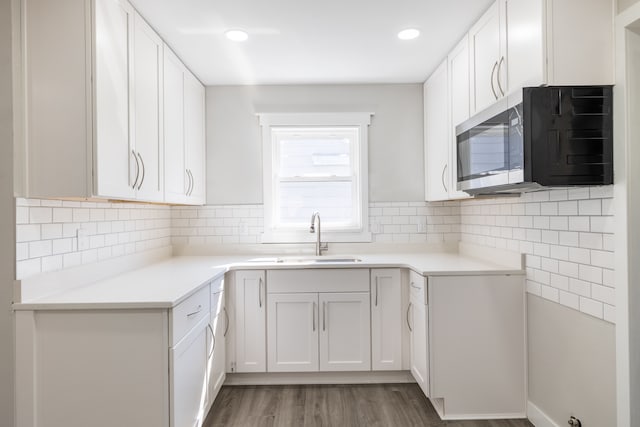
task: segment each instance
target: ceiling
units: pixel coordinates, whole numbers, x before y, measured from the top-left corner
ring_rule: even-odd
[[[423,82],[493,0],[250,0],[131,0],[132,4],[148,21],[205,85],[415,83]],[[243,29],[249,33],[249,40],[240,43],[227,40],[223,33],[229,29]],[[422,35],[416,40],[403,41],[396,38],[399,31],[410,27],[419,29]]]

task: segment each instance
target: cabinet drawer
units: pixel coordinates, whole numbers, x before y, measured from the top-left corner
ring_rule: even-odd
[[[427,278],[413,271],[410,271],[410,300],[415,303],[421,303],[428,304],[427,282],[428,282]]]
[[[211,283],[210,288],[210,309],[212,317],[218,316],[224,305],[224,276],[223,276],[216,279]]]
[[[210,288],[208,284],[171,310],[170,321],[170,338],[171,346],[176,345],[200,320],[209,315],[210,309]]]

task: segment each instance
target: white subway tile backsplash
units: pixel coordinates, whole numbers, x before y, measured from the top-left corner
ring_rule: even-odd
[[[20,212],[20,217],[16,222],[17,253],[16,277],[20,279],[37,274],[64,269],[142,250],[171,245],[171,208],[167,206],[148,205],[128,203],[105,203],[28,199],[16,199],[16,213]],[[77,239],[78,229],[84,230],[89,244],[87,250],[79,251]],[[120,246],[123,239],[134,244],[127,253],[126,247]],[[137,234],[122,232],[138,229]],[[23,223],[27,217],[29,224]]]
[[[526,254],[528,292],[611,322],[615,318],[614,277],[614,247],[613,186],[551,190],[524,194],[520,198],[467,200],[461,202],[460,207],[461,240],[487,246],[502,247],[518,250]]]

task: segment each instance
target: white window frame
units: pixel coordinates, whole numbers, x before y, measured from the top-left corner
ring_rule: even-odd
[[[274,198],[275,194],[276,178],[273,167],[276,161],[277,150],[274,146],[275,140],[272,133],[272,128],[285,127],[333,127],[342,126],[357,127],[359,136],[356,170],[358,174],[360,204],[359,205],[361,224],[358,229],[338,230],[332,230],[322,226],[322,242],[371,242],[372,238],[369,229],[368,188],[368,129],[373,113],[367,112],[349,112],[347,113],[262,113],[258,114],[262,128],[263,172],[264,232],[262,236],[262,243],[311,243],[316,241],[316,235],[309,232],[308,228],[297,230],[277,228],[274,225],[276,202]],[[320,215],[322,220],[322,211]]]

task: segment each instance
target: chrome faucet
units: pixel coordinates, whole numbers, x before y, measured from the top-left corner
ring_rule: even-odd
[[[317,219],[317,225],[316,252],[316,256],[321,256],[323,251],[328,250],[328,243],[325,242],[324,245],[321,241],[321,220],[319,212],[315,211],[312,215],[311,220],[310,233],[316,233],[315,227],[316,217]]]

